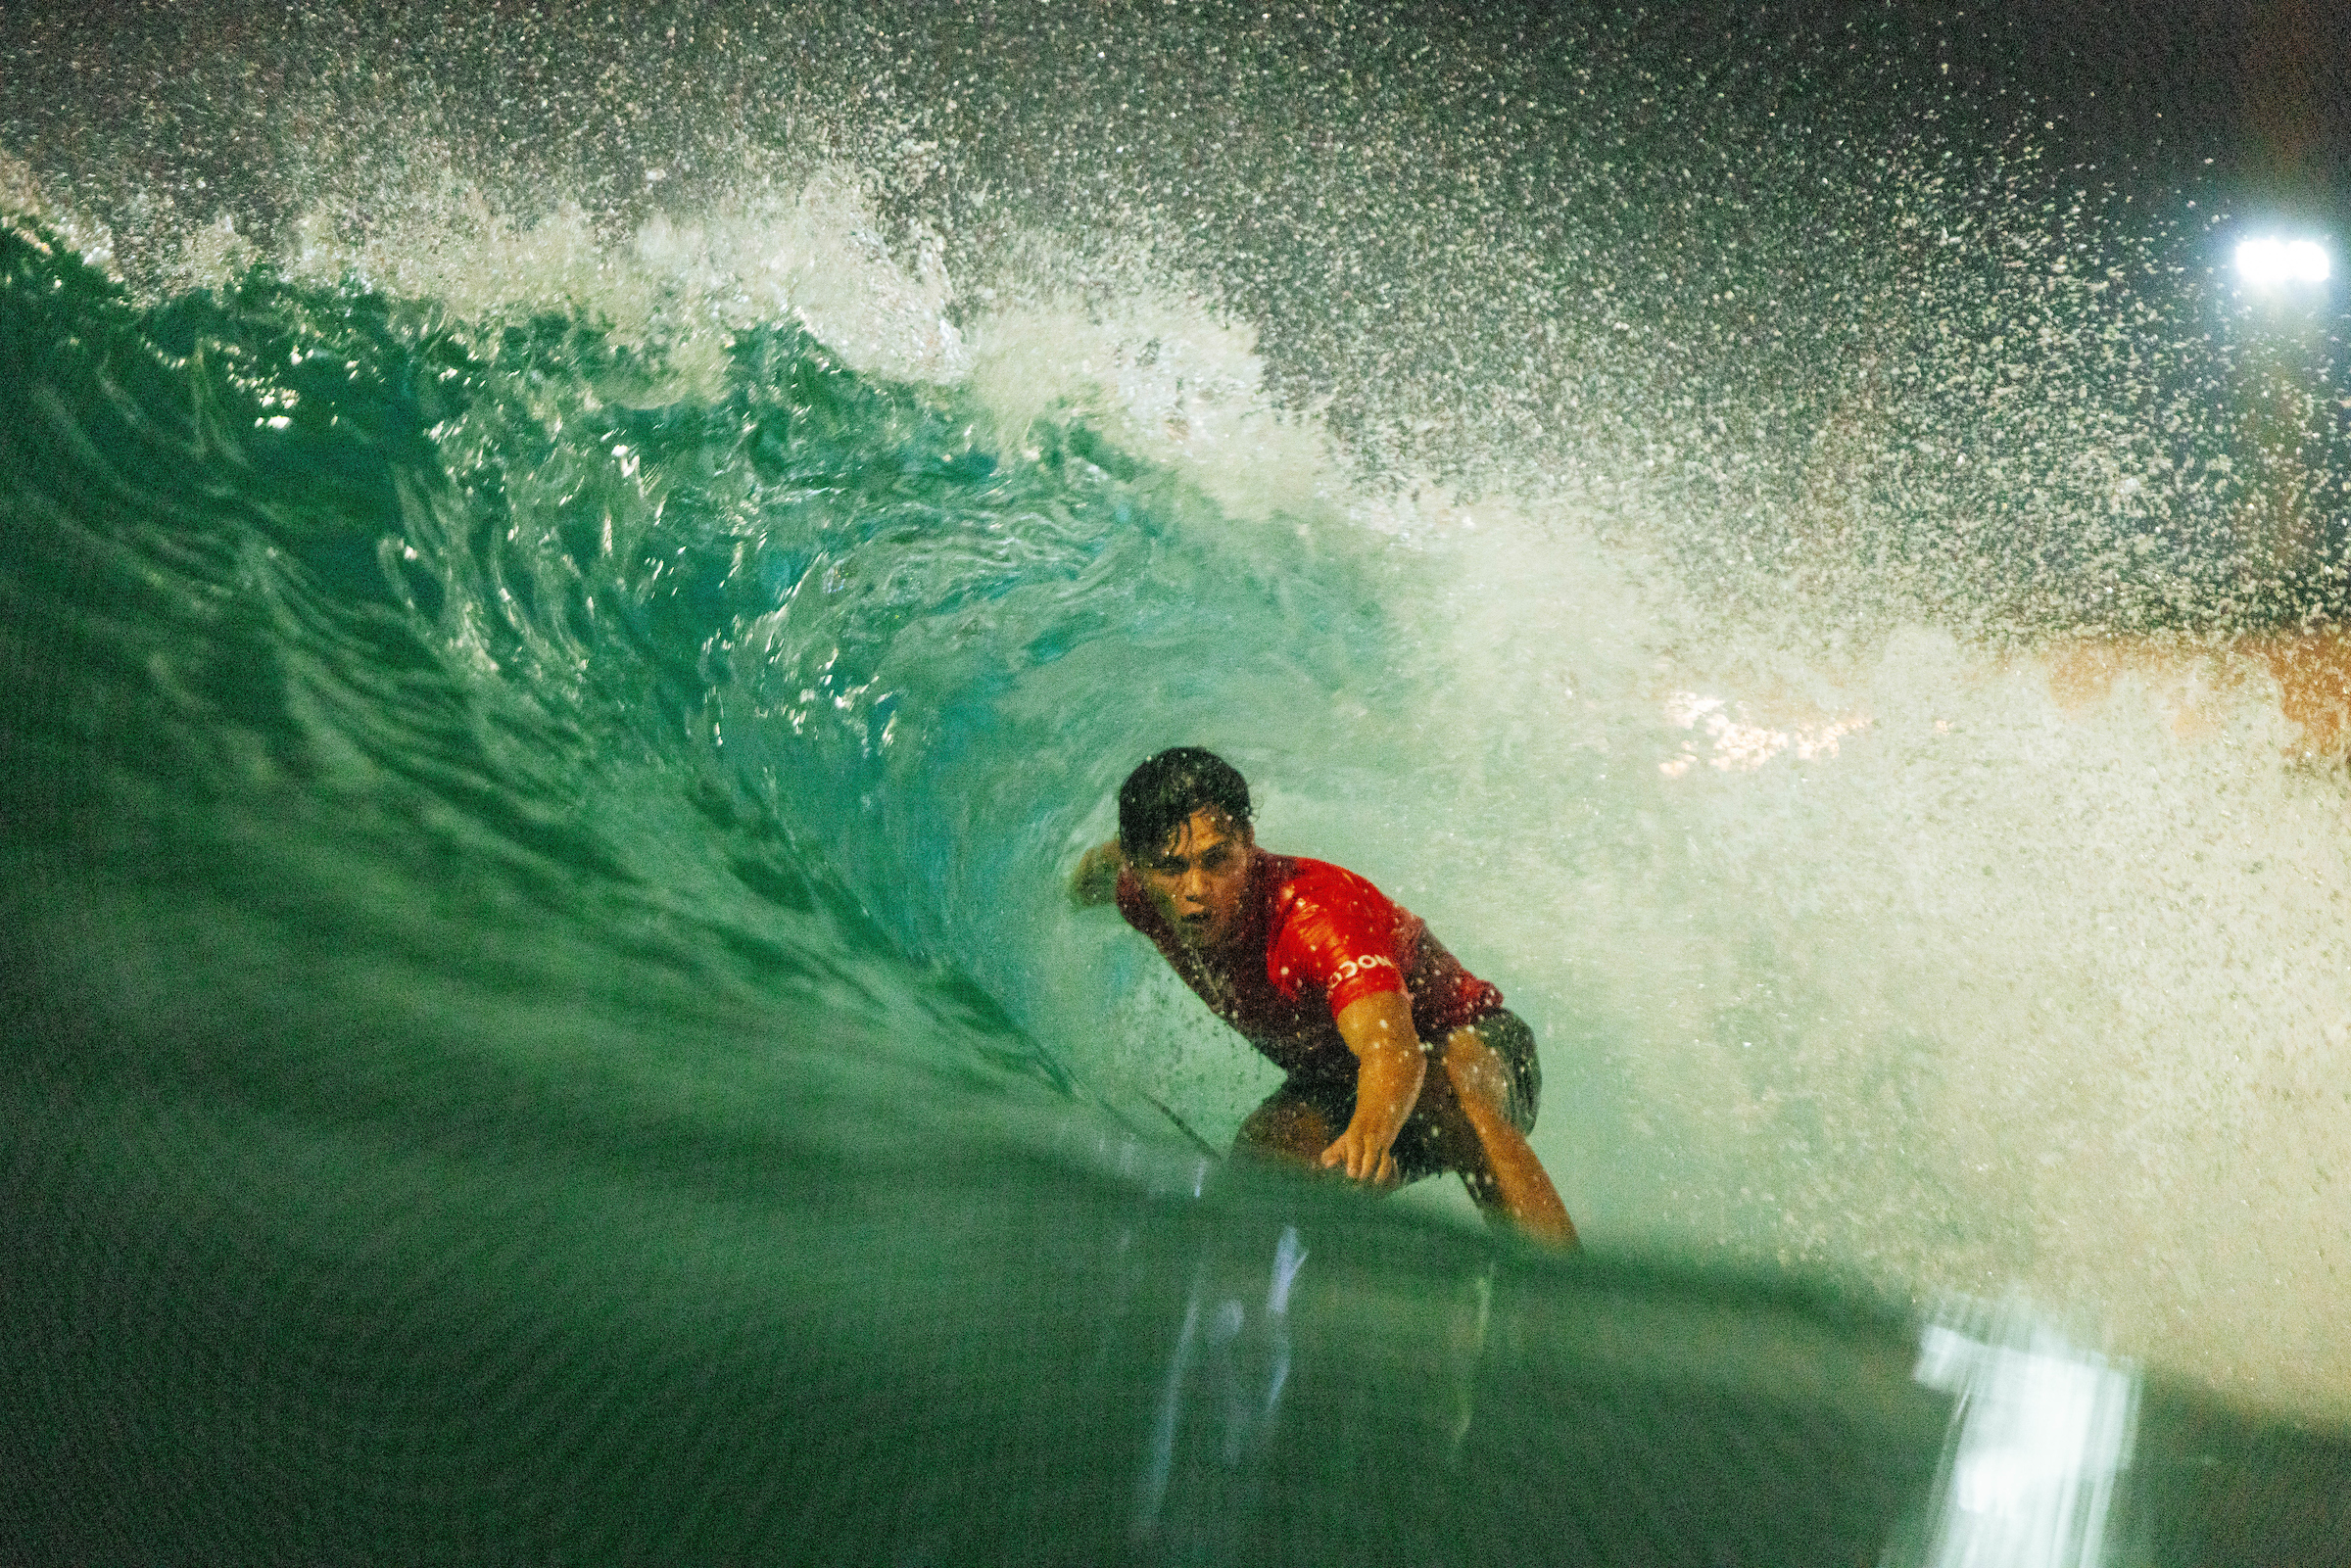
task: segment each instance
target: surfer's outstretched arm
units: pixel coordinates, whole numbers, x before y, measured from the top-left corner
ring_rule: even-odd
[[[1427,1067],[1404,991],[1365,995],[1343,1009],[1334,1022],[1342,1039],[1359,1061],[1356,1106],[1350,1123],[1319,1156],[1319,1166],[1339,1169],[1353,1179],[1385,1186],[1399,1175],[1390,1148],[1418,1101]]]
[[[1110,903],[1114,900],[1123,861],[1119,839],[1113,838],[1086,850],[1073,874],[1069,884],[1072,900],[1081,908]]]
[[[1487,1175],[1492,1183],[1495,1206],[1532,1235],[1570,1249],[1578,1245],[1575,1229],[1559,1194],[1525,1137],[1501,1109],[1508,1099],[1507,1070],[1501,1059],[1471,1027],[1455,1030],[1446,1043],[1444,1067],[1456,1099],[1484,1152]]]

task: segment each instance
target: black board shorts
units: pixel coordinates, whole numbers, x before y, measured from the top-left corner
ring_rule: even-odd
[[[1502,1060],[1508,1072],[1509,1089],[1503,1111],[1521,1134],[1531,1134],[1539,1109],[1541,1074],[1532,1029],[1513,1013],[1500,1009],[1469,1025]],[[1401,1129],[1391,1151],[1396,1161],[1400,1182],[1409,1183],[1459,1165],[1447,1147],[1446,1131],[1433,1117],[1417,1109]],[[1287,1099],[1312,1107],[1333,1130],[1347,1126],[1353,1116],[1357,1082],[1350,1077],[1292,1077],[1275,1090],[1268,1105]],[[1431,1072],[1441,1071],[1442,1040],[1423,1042]]]

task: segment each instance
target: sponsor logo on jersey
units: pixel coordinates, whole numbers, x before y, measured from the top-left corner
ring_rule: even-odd
[[[1334,983],[1341,983],[1383,968],[1391,972],[1398,972],[1398,967],[1389,956],[1374,953],[1345,960],[1336,967],[1332,978]]]

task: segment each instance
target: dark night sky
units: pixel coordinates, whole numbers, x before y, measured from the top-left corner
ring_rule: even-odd
[[[2221,182],[2239,212],[2267,207],[2319,221],[2341,235],[2351,228],[2351,0],[1637,0],[1606,24],[1696,64],[1786,55],[1787,40],[1808,40],[1815,60],[1899,60],[1905,80],[1947,84],[1996,121],[2027,127],[2062,165],[2096,165],[2101,181],[2163,185],[2193,177]],[[252,43],[291,14],[274,0],[222,0],[183,6],[157,0],[21,0],[0,8],[0,47],[22,31],[49,41],[30,56],[31,65],[79,51],[120,52],[137,33]],[[1530,34],[1602,8],[1538,0],[1404,0],[1392,6],[1291,0],[1267,12],[1295,36],[1334,30],[1365,14],[1409,16],[1470,50]],[[720,16],[729,6],[639,0],[630,6],[569,7],[552,0],[510,0],[498,14],[542,17],[558,35],[658,31],[659,19]],[[1083,8],[1004,6],[1007,27],[1024,14],[1120,30],[1164,24],[1163,9],[1144,0],[1102,0]],[[11,95],[0,69],[0,110],[40,122],[68,101],[67,115],[131,116],[119,103],[52,92],[16,61],[21,96]],[[921,15],[924,6],[829,7],[818,0],[813,16]],[[585,61],[630,58],[628,49],[579,48]],[[341,13],[349,23],[379,13],[374,7]],[[380,14],[398,16],[407,0],[393,0]]]
[[[2246,203],[2340,223],[2351,218],[2351,3],[2341,0],[2007,0],[1973,6],[1923,0],[1847,0],[1830,4],[1762,4],[1701,0],[1650,13],[1655,31],[1684,41],[1695,58],[1720,57],[1725,38],[1850,37],[1858,49],[1948,65],[1935,74],[2001,118],[2031,126],[2050,152],[2067,164],[2092,165],[2115,181],[2162,184],[2201,175],[2245,193]]]
[[[2041,0],[1986,8],[1971,15],[1955,7],[1905,7],[1951,41],[1954,65],[1987,86],[2004,82],[2033,96],[2058,123],[2053,144],[2072,160],[2093,162],[2120,157],[2157,177],[2191,172],[2211,157],[2217,176],[2240,181],[2249,194],[2289,208],[2341,214],[2351,187],[2351,10],[2337,0]]]

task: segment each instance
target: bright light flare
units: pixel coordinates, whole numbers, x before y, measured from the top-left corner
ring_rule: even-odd
[[[2233,256],[2239,276],[2252,288],[2267,290],[2296,285],[2314,285],[2326,282],[2330,273],[2330,260],[2324,246],[2312,239],[2284,239],[2275,236],[2260,236],[2240,241]]]

